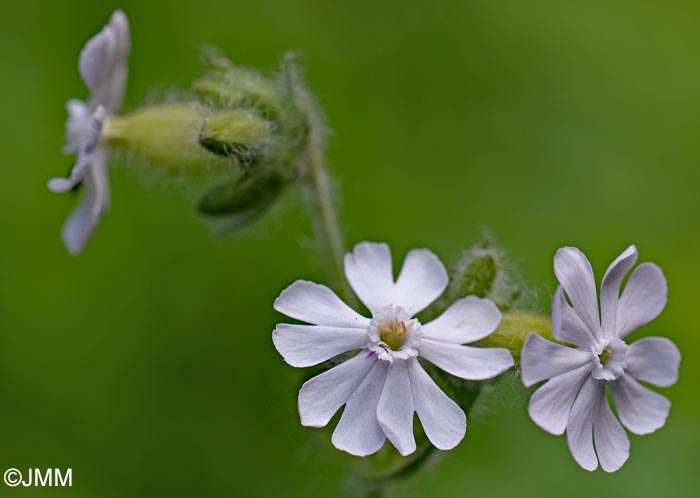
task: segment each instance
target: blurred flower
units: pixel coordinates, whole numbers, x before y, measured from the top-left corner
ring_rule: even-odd
[[[84,186],[85,192],[81,202],[68,219],[62,230],[62,238],[69,251],[74,254],[81,252],[102,214],[108,210],[110,202],[109,184],[107,174],[107,150],[100,143],[101,130],[107,116],[116,113],[121,105],[126,86],[127,70],[126,61],[130,46],[129,26],[126,15],[118,9],[112,15],[109,23],[86,44],[80,55],[79,70],[82,78],[90,91],[89,101],[71,100],[66,104],[69,115],[66,126],[66,152],[78,156],[68,178],[54,178],[47,183],[51,191],[59,193],[73,190],[80,185]]]
[[[610,390],[620,421],[634,434],[648,434],[663,426],[671,407],[668,399],[642,386],[638,380],[664,387],[674,384],[677,380],[680,354],[676,346],[667,338],[647,337],[627,346],[624,340],[628,334],[657,317],[666,304],[667,285],[662,272],[655,264],[643,263],[633,272],[620,296],[621,283],[637,260],[637,248],[631,245],[608,268],[603,278],[600,291],[600,314],[593,271],[585,255],[576,248],[566,247],[559,250],[555,256],[554,267],[560,285],[553,299],[552,324],[554,336],[557,340],[575,345],[570,347],[546,340],[534,333],[530,334],[523,347],[521,363],[522,379],[526,386],[550,379],[532,395],[528,412],[535,423],[552,434],[560,435],[566,431],[568,446],[573,457],[580,466],[589,471],[595,470],[599,464],[606,472],[614,472],[622,466],[629,456],[629,441],[625,431],[611,410],[606,394],[606,383]]]
[[[500,321],[501,313],[490,300],[469,296],[455,302],[437,319],[423,325],[414,317],[441,295],[448,283],[448,276],[441,261],[428,249],[416,249],[408,252],[398,279],[394,281],[390,250],[386,244],[362,242],[345,256],[345,274],[353,289],[372,314],[371,319],[358,314],[344,303],[327,287],[306,281],[298,281],[283,291],[274,304],[275,309],[291,317],[314,325],[279,324],[273,333],[274,344],[287,362],[294,367],[310,367],[348,351],[359,350],[353,357],[306,382],[299,392],[299,412],[303,426],[324,427],[342,405],[346,406],[332,437],[334,446],[354,455],[363,456],[377,452],[388,438],[403,456],[417,449],[413,432],[413,413],[417,413],[429,440],[439,449],[452,449],[462,440],[466,430],[466,418],[463,410],[437,386],[418,361],[419,356],[455,376],[472,380],[492,378],[514,365],[507,349],[467,347],[460,344],[476,341],[492,332]]]

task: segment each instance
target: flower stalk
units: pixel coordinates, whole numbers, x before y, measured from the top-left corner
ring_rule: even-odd
[[[305,194],[304,196],[312,216],[318,244],[321,252],[326,255],[326,264],[334,287],[345,301],[354,305],[356,301],[345,278],[343,266],[344,244],[339,224],[337,212],[333,202],[331,181],[325,160],[325,138],[326,130],[322,114],[312,94],[308,91],[294,62],[294,54],[288,54],[285,63],[285,73],[294,103],[302,115],[306,130],[306,146],[297,163],[297,173]]]

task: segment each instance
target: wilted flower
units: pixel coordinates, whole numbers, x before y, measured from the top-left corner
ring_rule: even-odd
[[[469,347],[461,344],[477,341],[492,332],[500,321],[501,313],[490,300],[469,296],[455,302],[437,319],[423,325],[414,317],[441,295],[448,283],[448,276],[441,261],[428,249],[416,249],[408,252],[398,279],[394,280],[390,250],[386,244],[362,242],[345,256],[345,274],[353,289],[373,315],[368,319],[350,308],[327,287],[306,281],[298,281],[283,291],[274,304],[275,309],[291,317],[314,325],[279,324],[273,333],[275,346],[289,364],[298,367],[312,366],[349,351],[358,351],[354,356],[306,382],[299,392],[299,412],[303,426],[324,427],[341,406],[346,406],[331,439],[337,448],[359,456],[369,455],[379,450],[387,437],[402,455],[411,454],[416,448],[413,431],[413,417],[416,412],[430,441],[439,449],[451,449],[461,441],[466,432],[466,418],[463,410],[437,386],[417,360],[421,357],[451,374],[465,379],[480,380],[494,377],[513,365],[512,357],[506,349]]]
[[[666,338],[648,337],[627,345],[624,340],[628,334],[657,317],[666,304],[667,285],[661,269],[651,263],[642,263],[632,274],[620,296],[620,288],[625,276],[637,261],[637,248],[631,245],[608,268],[603,278],[600,291],[600,313],[592,268],[584,254],[576,248],[566,247],[559,250],[555,256],[554,269],[560,284],[553,300],[552,322],[553,334],[556,339],[574,345],[570,347],[546,340],[534,333],[530,335],[523,346],[521,362],[523,383],[527,386],[550,379],[533,394],[529,404],[530,417],[544,430],[559,435],[566,431],[570,452],[580,466],[592,472],[600,464],[604,471],[613,472],[622,466],[629,456],[629,441],[625,431],[611,410],[606,393],[606,384],[610,390],[620,421],[634,434],[648,434],[663,426],[671,407],[668,399],[641,385],[641,381],[664,387],[674,384],[677,380],[680,354],[676,346]],[[567,302],[564,291],[572,304]]]
[[[75,99],[68,101],[67,108],[69,115],[66,126],[66,152],[78,156],[68,178],[55,178],[49,181],[48,187],[51,191],[59,193],[70,191],[82,184],[85,191],[83,198],[63,227],[62,238],[69,251],[74,254],[81,252],[102,214],[109,209],[110,195],[107,171],[107,149],[100,144],[102,127],[107,116],[115,114],[121,106],[126,86],[127,70],[126,61],[130,46],[129,26],[126,15],[118,9],[112,15],[109,23],[96,35],[88,41],[81,53],[79,61],[79,70],[83,80],[90,91],[90,97],[87,102]]]

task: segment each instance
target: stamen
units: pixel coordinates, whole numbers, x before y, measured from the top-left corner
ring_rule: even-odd
[[[608,347],[606,347],[599,355],[599,359],[602,365],[606,365],[605,364],[612,353],[612,350]]]
[[[401,348],[406,338],[408,330],[405,322],[398,320],[394,318],[387,323],[381,323],[376,326],[380,333],[380,340],[383,342],[393,350],[397,350]]]

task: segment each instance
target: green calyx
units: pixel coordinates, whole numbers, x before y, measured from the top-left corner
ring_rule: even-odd
[[[102,143],[162,171],[185,173],[223,172],[228,180],[209,189],[198,202],[197,209],[201,214],[218,218],[228,217],[231,229],[244,226],[271,207],[291,183],[304,176],[310,147],[320,151],[319,115],[291,57],[285,59],[282,70],[275,75],[267,76],[253,69],[234,65],[217,52],[210,50],[206,55],[206,75],[192,84],[194,99],[188,102],[150,105],[122,116],[108,118],[102,132]]]
[[[233,110],[214,113],[203,121],[199,133],[198,141],[200,145],[212,153],[226,157],[233,156],[243,164],[247,164],[257,155],[262,154],[270,136],[271,123],[249,111],[241,110]]]
[[[102,141],[113,149],[119,150],[143,160],[151,166],[167,171],[198,173],[214,168],[222,168],[230,165],[230,161],[205,149],[199,145],[199,129],[206,110],[198,106],[189,104],[166,104],[146,107],[124,116],[108,118],[102,131]]]
[[[496,330],[490,335],[480,341],[480,345],[487,347],[496,347],[507,348],[511,353],[517,362],[523,345],[528,335],[533,332],[551,341],[555,341],[552,332],[551,318],[534,313],[517,311],[503,313],[500,323]]]

